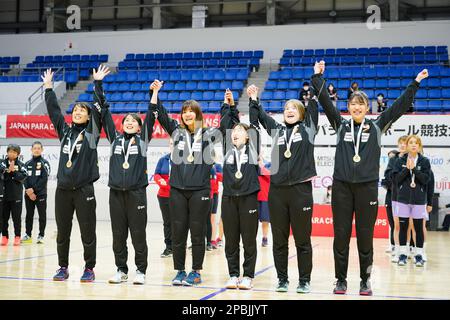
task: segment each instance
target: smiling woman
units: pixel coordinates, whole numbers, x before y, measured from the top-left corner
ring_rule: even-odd
[[[334,246],[335,272],[337,280],[334,294],[345,294],[347,290],[347,276],[349,249],[353,216],[355,213],[356,227],[356,233],[358,241],[358,251],[360,259],[360,295],[373,295],[369,279],[371,275],[373,260],[373,233],[378,210],[378,187],[381,141],[381,135],[389,129],[393,122],[406,112],[413,102],[421,80],[428,78],[428,71],[425,69],[417,75],[416,79],[411,82],[399,98],[375,120],[365,118],[369,106],[366,94],[360,91],[354,91],[349,98],[348,109],[351,115],[351,120],[343,118],[332,102],[326,89],[326,82],[322,76],[325,70],[325,61],[315,63],[314,74],[311,79],[313,86],[318,93],[319,100],[332,127],[337,133],[338,137],[336,149],[332,191],[332,205],[334,224]]]

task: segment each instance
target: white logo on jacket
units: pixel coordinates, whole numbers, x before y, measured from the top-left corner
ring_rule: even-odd
[[[201,197],[202,202],[203,201],[210,200],[210,198],[208,197]]]
[[[257,209],[252,209],[254,210],[249,210],[249,212],[250,214],[258,212],[257,211]]]
[[[370,201],[370,205],[377,205],[377,201]]]
[[[89,201],[93,200],[96,198],[93,196],[91,197],[87,197],[86,200]]]
[[[303,209],[303,211],[307,211],[311,210],[311,207],[303,207],[302,211]]]
[[[145,209],[145,205],[141,205],[143,206],[138,206],[137,209],[140,210]]]

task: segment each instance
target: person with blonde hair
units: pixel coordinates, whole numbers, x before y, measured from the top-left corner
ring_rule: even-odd
[[[416,235],[416,240],[415,265],[422,268],[424,264],[423,255],[423,246],[424,242],[423,221],[428,214],[427,209],[427,191],[431,168],[429,159],[422,155],[422,142],[420,137],[416,135],[409,135],[406,143],[408,152],[404,155],[396,162],[394,170],[394,183],[396,183],[398,188],[397,201],[397,208],[395,214],[399,217],[400,223],[400,231],[399,235],[400,245],[400,251],[398,265],[403,266],[407,264],[407,253],[408,249],[406,245],[409,224],[409,220],[413,218],[413,225]]]

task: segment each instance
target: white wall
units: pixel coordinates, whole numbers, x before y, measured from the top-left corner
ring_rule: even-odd
[[[123,59],[126,53],[174,52],[195,51],[253,50],[260,49],[265,51],[265,60],[279,59],[284,48],[314,48],[361,47],[401,46],[410,45],[450,45],[450,21],[424,21],[391,23],[387,22],[382,23],[380,30],[369,30],[364,23],[315,24],[276,26],[215,28],[195,29],[175,29],[105,32],[58,33],[54,34],[26,34],[0,35],[0,56],[21,55],[21,63],[31,62],[36,55],[75,54],[91,54],[106,53],[110,55],[110,62],[117,62]],[[74,45],[70,52],[65,49],[70,42]]]
[[[26,82],[4,83],[0,82],[0,114],[22,114],[26,109],[28,102],[28,98],[38,89],[42,86],[42,82]],[[65,82],[56,82],[54,85],[54,90],[59,100],[66,92],[66,86]],[[33,107],[39,108],[40,113],[42,114],[44,110],[40,108],[43,101],[43,97],[44,89],[40,93],[42,97],[34,96],[38,99],[33,103]]]

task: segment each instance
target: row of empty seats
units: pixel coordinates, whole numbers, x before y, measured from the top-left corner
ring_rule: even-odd
[[[183,101],[187,100],[210,101],[223,101],[224,97],[224,91],[197,91],[191,92],[185,91],[187,92],[159,92],[159,99],[162,101]],[[105,93],[106,99],[112,102],[146,102],[150,101],[150,96],[148,91],[147,93],[141,92],[126,92],[122,93],[118,92],[112,93]],[[86,93],[82,93],[77,100],[78,101],[91,102],[93,99],[92,94]],[[236,102],[239,98],[238,91],[233,91],[233,95]]]
[[[234,90],[242,90],[244,87],[244,81],[235,80],[233,81],[201,81],[197,82],[193,81],[189,82],[165,82],[161,90],[162,92],[167,91],[203,91],[214,90],[212,91],[229,89]],[[132,83],[125,82],[121,83],[104,83],[103,88],[105,92],[121,92],[130,91],[134,92],[141,91],[145,92],[149,91],[150,83],[151,82],[143,83],[136,82]],[[86,92],[92,93],[93,91],[94,84],[89,84]]]
[[[431,78],[450,77],[450,69],[446,66],[429,65],[407,66],[391,66],[379,65],[381,66],[369,67],[340,67],[332,66],[326,67],[324,75],[325,79],[364,79],[381,78],[385,79],[390,78],[404,78],[413,79],[419,72],[425,68],[428,69]],[[269,80],[278,80],[301,79],[310,78],[313,73],[313,68],[312,65],[310,67],[294,68],[283,68],[278,71],[272,71],[269,75]]]
[[[242,59],[240,58],[250,59],[254,58],[258,59],[262,59],[264,54],[263,50],[258,50],[254,51],[232,51],[204,52],[191,52],[163,53],[146,53],[148,54],[140,53],[137,54],[131,53],[126,54],[125,61],[132,61],[155,60],[189,60],[193,59],[197,60],[204,59]]]
[[[5,57],[0,57],[0,72],[2,72],[6,73],[10,71],[12,65],[18,65],[20,62],[20,57],[18,56],[3,56]]]
[[[413,55],[436,54],[444,54],[449,52],[447,46],[414,46],[416,47],[408,46],[402,47],[396,46],[398,47],[381,47],[359,48],[340,48],[318,49],[284,49],[282,58],[297,57],[308,57],[323,56],[327,57],[342,56],[360,56],[393,55]]]
[[[250,71],[246,68],[236,68],[232,69],[197,70],[193,69],[192,70],[174,71],[165,70],[155,71],[122,71],[118,73],[110,75],[104,79],[104,83],[118,82],[116,83],[127,82],[144,82],[153,81],[154,79],[158,79],[162,81],[211,81],[234,80],[245,80],[248,78]]]

